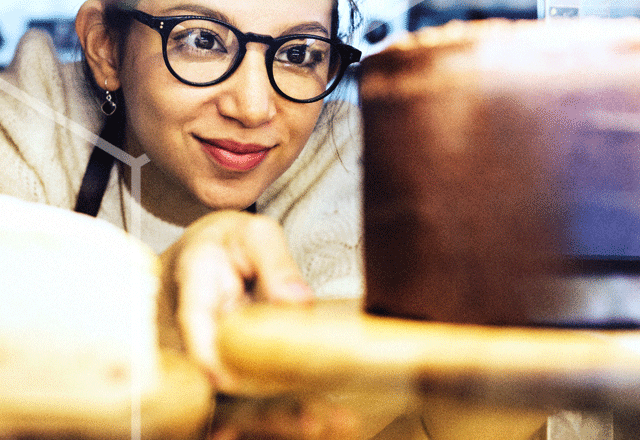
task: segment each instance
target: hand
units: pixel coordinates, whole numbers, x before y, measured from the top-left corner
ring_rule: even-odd
[[[333,440],[337,439],[346,440],[360,438],[358,419],[353,411],[335,404],[329,400],[318,396],[304,398],[287,395],[260,399],[236,398],[222,396],[218,398],[215,415],[207,434],[207,440]]]
[[[240,306],[252,301],[309,304],[314,300],[311,290],[305,282],[289,252],[281,229],[277,223],[265,217],[242,212],[222,211],[207,216],[196,222],[187,230],[180,240],[162,254],[162,298],[160,310],[161,341],[169,338],[166,328],[171,327],[177,330],[181,345],[210,375],[215,389],[220,392],[236,393],[242,390],[242,384],[227,371],[218,359],[215,348],[216,324],[221,317]],[[163,324],[163,319],[170,322]]]

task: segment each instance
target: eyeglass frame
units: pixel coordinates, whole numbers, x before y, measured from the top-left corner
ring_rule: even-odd
[[[259,43],[269,46],[265,55],[265,61],[268,77],[271,85],[278,94],[291,101],[298,103],[313,103],[323,99],[335,90],[351,64],[359,62],[362,54],[359,50],[338,40],[310,34],[292,34],[274,38],[272,36],[253,33],[245,33],[226,22],[212,17],[194,15],[174,16],[154,16],[136,9],[123,9],[123,11],[141,23],[158,32],[162,38],[164,63],[173,76],[183,83],[194,87],[207,87],[221,83],[230,77],[240,66],[247,52],[246,45],[250,43]],[[217,79],[206,83],[198,83],[186,80],[176,73],[169,61],[167,49],[170,34],[177,25],[187,20],[200,20],[212,22],[223,26],[232,31],[238,40],[239,48],[236,59],[227,72]],[[273,71],[273,66],[277,50],[288,41],[310,38],[316,39],[330,44],[337,49],[340,56],[341,64],[335,75],[335,80],[323,93],[316,97],[308,99],[298,99],[285,94],[276,83]]]

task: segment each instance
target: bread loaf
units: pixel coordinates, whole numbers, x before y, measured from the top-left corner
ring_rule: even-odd
[[[206,378],[185,359],[160,349],[157,329],[158,258],[143,244],[110,224],[90,217],[43,205],[28,203],[5,196],[0,197],[0,437],[15,436],[53,437],[76,436],[83,438],[133,438],[140,434],[145,438],[187,438],[198,432],[209,409],[211,392]]]

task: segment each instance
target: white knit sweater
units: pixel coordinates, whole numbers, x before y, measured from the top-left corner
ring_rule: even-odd
[[[73,209],[96,134],[100,133],[103,119],[98,102],[88,93],[79,64],[60,64],[47,34],[32,31],[26,34],[19,45],[13,62],[0,76],[0,192],[25,200]],[[283,227],[293,254],[304,275],[319,297],[359,297],[362,293],[360,186],[360,117],[354,106],[344,104],[335,119],[333,131],[321,120],[304,150],[293,166],[266,191],[258,201],[258,211],[279,221]],[[123,184],[116,167],[113,172],[98,216],[126,230],[131,224],[132,205],[137,203]],[[136,205],[141,211],[140,238],[159,254],[181,236],[184,229],[155,216]]]

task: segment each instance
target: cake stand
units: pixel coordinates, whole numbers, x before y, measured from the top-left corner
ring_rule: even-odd
[[[219,335],[220,353],[229,368],[266,394],[286,392],[307,393],[348,393],[356,390],[367,395],[410,393],[419,401],[420,420],[433,440],[466,439],[497,439],[522,440],[536,437],[548,416],[562,409],[615,411],[631,420],[640,413],[640,332],[633,330],[602,331],[541,328],[495,327],[428,322],[369,316],[361,311],[360,305],[354,301],[327,301],[304,309],[260,304],[252,305],[229,316],[222,324]]]

